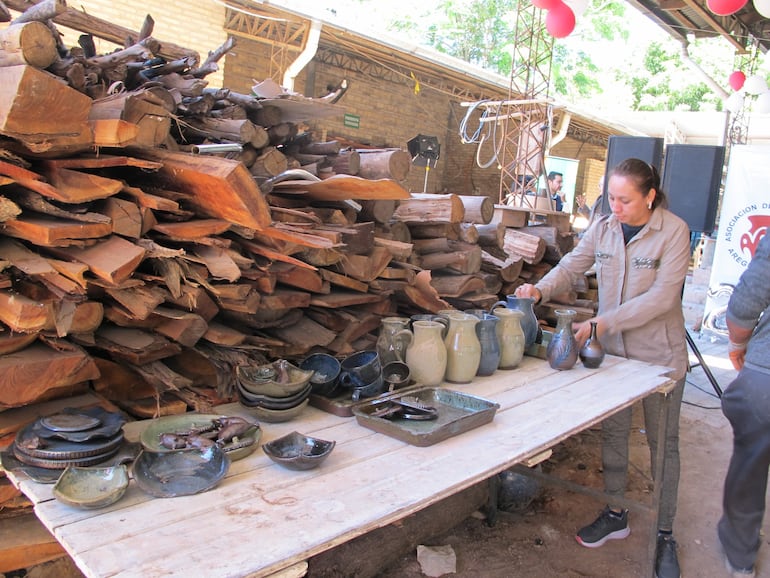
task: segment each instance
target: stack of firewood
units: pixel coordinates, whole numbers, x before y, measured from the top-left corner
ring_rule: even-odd
[[[488,197],[409,194],[398,182],[405,179],[412,161],[404,150],[357,147],[337,140],[317,142],[301,127],[304,120],[333,111],[345,85],[320,100],[284,94],[270,81],[257,84],[251,96],[208,87],[204,78],[233,44],[228,41],[200,65],[196,54],[152,40],[151,21],[121,51],[97,56],[87,35],[74,50],[59,46],[49,18],[66,7],[63,1],[46,0],[23,14],[6,30],[0,54],[0,76],[7,106],[0,115],[0,218],[4,235],[0,240],[0,318],[6,331],[0,335],[0,410],[73,394],[91,387],[139,417],[195,409],[207,412],[214,403],[233,400],[235,367],[283,357],[297,359],[319,349],[341,356],[373,344],[383,316],[449,308],[487,307],[521,283],[542,274],[551,243],[533,230],[517,230],[493,219],[495,210]],[[33,54],[28,41],[9,42],[30,35],[44,54]]]

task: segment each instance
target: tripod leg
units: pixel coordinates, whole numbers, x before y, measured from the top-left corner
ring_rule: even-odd
[[[706,363],[702,355],[689,332],[686,329],[686,336],[687,342],[693,352],[696,356],[700,365],[703,369],[713,388],[717,394],[717,396],[721,398],[723,392],[718,383],[715,377]]]

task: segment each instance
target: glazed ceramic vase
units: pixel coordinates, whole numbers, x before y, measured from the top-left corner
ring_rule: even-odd
[[[518,366],[522,359],[524,354],[525,344],[525,339],[523,331],[521,327],[521,320],[525,314],[522,311],[505,307],[497,307],[493,312],[495,316],[499,319],[496,329],[500,352],[499,369],[512,369]]]
[[[383,318],[375,348],[379,354],[382,366],[394,361],[404,362],[407,348],[412,341],[413,335],[409,328],[410,322],[410,318],[393,316]]]
[[[476,376],[481,360],[481,345],[476,332],[476,325],[480,322],[477,317],[463,313],[454,313],[449,315],[449,324],[446,337],[444,341],[447,354],[446,380],[455,383],[468,383]]]
[[[497,333],[497,328],[499,321],[498,317],[480,310],[479,312],[474,314],[479,320],[476,326],[476,332],[481,348],[481,355],[478,369],[475,375],[482,376],[487,376],[493,374],[497,369],[499,365],[501,353]]]
[[[438,386],[443,382],[447,365],[447,350],[441,335],[446,325],[435,321],[419,320],[413,322],[413,339],[406,351],[406,363],[410,371],[411,377],[414,382],[431,387]]]
[[[572,325],[576,312],[570,309],[559,309],[554,312],[557,318],[557,324],[546,351],[546,357],[551,368],[559,370],[567,370],[572,368],[575,364],[578,358],[578,349],[577,342],[574,335]]]
[[[588,368],[598,368],[602,362],[605,356],[604,350],[599,341],[597,333],[597,326],[596,322],[592,321],[590,323],[591,329],[590,336],[579,351],[579,356],[584,366]]]
[[[523,315],[520,323],[525,337],[525,350],[536,342],[538,334],[538,322],[534,310],[534,299],[521,297],[516,297],[512,294],[506,296],[506,301],[499,301],[494,304],[490,310],[490,312],[501,305],[510,309],[522,311]]]

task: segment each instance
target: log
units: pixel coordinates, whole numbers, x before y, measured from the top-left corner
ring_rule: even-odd
[[[411,157],[408,152],[398,149],[373,152],[369,152],[364,149],[359,149],[360,161],[359,176],[369,179],[392,179],[398,181],[403,181],[407,178],[411,165]]]
[[[250,120],[221,119],[206,116],[198,118],[189,118],[185,121],[197,133],[202,136],[222,140],[244,144],[248,143],[257,148],[262,148],[269,142],[269,136],[264,129],[255,125]]]
[[[464,206],[458,195],[450,194],[443,195],[431,194],[417,194],[413,193],[410,198],[401,200],[392,218],[407,223],[433,222],[448,223],[461,223],[464,219]]]
[[[384,247],[375,246],[370,255],[347,255],[337,266],[343,273],[360,281],[365,282],[369,282],[377,278],[380,274],[387,266],[392,258],[390,251]]]
[[[475,225],[478,233],[478,244],[482,246],[493,246],[502,249],[504,244],[505,234],[506,227],[502,223],[497,222],[484,225]]]
[[[333,157],[331,166],[333,171],[338,174],[358,175],[360,171],[360,154],[355,150],[343,150]]]
[[[103,204],[97,208],[100,212],[109,217],[112,223],[112,231],[122,236],[137,239],[143,235],[143,220],[141,212],[137,204],[131,201],[113,197],[105,200]]]
[[[341,145],[339,141],[333,140],[324,142],[311,141],[303,142],[300,146],[299,152],[308,154],[327,155],[335,155],[340,153]]]
[[[479,234],[478,225],[471,223],[464,222],[466,223],[460,223],[458,227],[459,231],[458,236],[459,240],[468,243],[477,244],[479,241]]]
[[[445,298],[452,297],[460,297],[468,293],[473,293],[485,290],[485,284],[481,277],[474,275],[442,275],[434,273],[431,279],[431,284],[440,296]]]
[[[39,401],[69,394],[82,383],[98,377],[99,373],[98,369],[88,354],[79,347],[69,342],[65,348],[55,350],[40,343],[36,343],[12,355],[0,357],[0,410],[27,405]]]
[[[288,166],[287,158],[281,151],[276,148],[271,146],[265,148],[252,164],[250,168],[251,174],[258,177],[273,177],[278,175],[287,170]]]
[[[358,221],[372,221],[383,224],[388,223],[391,219],[394,213],[396,206],[396,200],[375,200],[371,201],[363,201],[360,203],[362,208],[359,214]]]
[[[481,268],[481,248],[476,245],[468,245],[468,248],[445,253],[433,253],[420,256],[419,261],[419,265],[424,269],[429,270],[447,268],[463,274],[471,274],[478,273]]]
[[[42,153],[73,153],[87,149],[93,144],[88,119],[92,101],[89,97],[66,85],[53,75],[30,65],[0,67],[0,99],[7,105],[0,108],[0,133],[18,140],[33,152]]]
[[[23,333],[37,333],[53,325],[53,311],[51,305],[30,298],[13,291],[2,289],[0,293],[0,320],[13,331]]]
[[[186,312],[166,307],[156,307],[150,316],[150,320],[156,319],[158,323],[153,330],[186,347],[193,347],[198,341],[208,331],[208,324],[202,317],[194,313]]]
[[[442,223],[428,222],[424,223],[416,222],[409,222],[408,226],[412,239],[421,239],[444,238],[454,240],[460,239],[460,231],[461,223]]]
[[[529,219],[529,210],[523,208],[510,206],[508,205],[496,204],[494,207],[494,212],[493,221],[502,224],[507,227],[512,227],[516,228],[526,226]]]
[[[22,212],[20,207],[13,201],[4,196],[0,195],[0,223],[4,222],[10,219],[17,217]]]
[[[249,119],[257,125],[267,128],[280,124],[282,121],[283,113],[279,107],[272,105],[263,105],[249,114]]]
[[[269,144],[273,146],[278,146],[283,144],[292,139],[297,133],[297,126],[293,123],[281,123],[275,125],[266,130],[266,136],[267,134]],[[266,143],[261,146],[265,147],[268,143]]]
[[[459,195],[465,210],[465,221],[471,223],[485,225],[491,222],[494,215],[494,204],[488,196],[477,196]]]
[[[447,252],[451,251],[450,240],[444,237],[436,237],[434,238],[430,238],[414,239],[412,243],[415,252],[421,255],[442,252]]]
[[[519,276],[522,270],[524,263],[523,259],[519,255],[511,256],[504,260],[498,258],[485,251],[482,250],[482,271],[492,272],[496,272],[502,280],[507,283],[514,282]]]
[[[505,232],[503,249],[510,256],[517,255],[521,256],[526,263],[532,264],[539,263],[542,259],[545,253],[546,247],[546,242],[539,237],[526,233],[521,233],[517,229],[507,228]]]
[[[109,352],[110,356],[126,361],[135,365],[142,365],[178,354],[181,350],[180,346],[162,336],[139,329],[115,327],[111,327],[103,325],[96,333],[94,346]]]
[[[15,19],[10,23],[13,25],[30,22],[44,22],[53,19],[67,11],[67,5],[65,0],[43,0],[32,5],[27,8]],[[8,2],[6,4],[15,9],[12,3]]]
[[[31,21],[26,23],[12,25],[0,31],[0,67],[27,64],[43,69],[47,67],[57,59],[58,54],[55,40],[49,28],[44,23]]]

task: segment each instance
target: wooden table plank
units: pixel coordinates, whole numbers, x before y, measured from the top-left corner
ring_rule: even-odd
[[[376,528],[387,525],[523,461],[671,383],[665,367],[609,357],[599,369],[591,370],[579,366],[570,371],[556,372],[540,359],[525,358],[520,368],[493,374],[466,384],[446,384],[447,388],[495,400],[501,406],[492,422],[429,447],[417,447],[360,426],[354,418],[343,418],[309,407],[298,420],[281,424],[264,424],[260,444],[295,430],[338,441],[336,449],[320,468],[305,472],[289,471],[271,462],[261,450],[234,463],[220,486],[203,494],[166,499],[151,499],[132,483],[125,497],[109,508],[92,512],[68,508],[50,498],[50,491],[33,482],[21,482],[22,491],[34,497],[36,514],[57,537],[87,576],[131,576],[180,575],[192,572],[221,576],[267,576]],[[248,416],[248,410],[235,403],[217,409],[222,414]],[[127,439],[136,439],[142,425],[135,422],[126,426]]]

